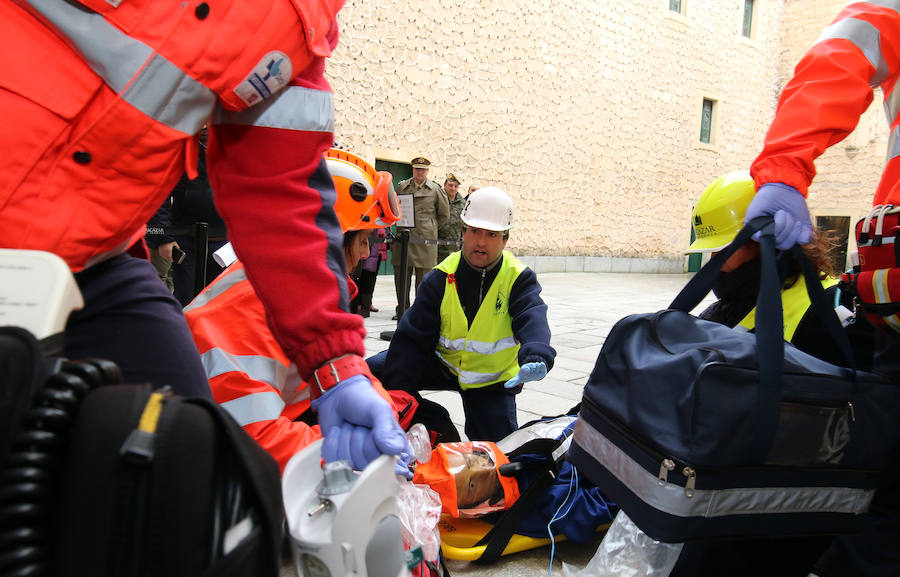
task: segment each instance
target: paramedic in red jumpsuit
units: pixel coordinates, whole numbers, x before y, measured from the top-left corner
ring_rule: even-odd
[[[890,128],[886,163],[872,205],[889,204],[900,205],[900,93],[900,0],[878,0],[847,5],[797,65],[794,75],[783,90],[762,151],[750,168],[758,191],[747,211],[746,221],[764,214],[775,215],[777,248],[784,250],[796,243],[805,244],[811,241],[812,227],[805,199],[807,189],[816,173],[814,162],[826,149],[845,138],[855,127],[860,116],[873,101],[873,88],[880,87],[884,94],[884,108]],[[814,573],[820,577],[900,575],[900,550],[896,545],[900,538],[900,466],[895,465],[885,472],[873,502],[866,529],[858,534],[837,537],[815,567]],[[874,371],[881,371],[900,381],[900,334],[878,331]]]
[[[177,393],[210,395],[205,375],[178,304],[156,277],[151,264],[124,254],[143,235],[145,224],[184,171],[196,176],[197,134],[209,123],[208,169],[216,203],[248,275],[265,306],[272,331],[307,382],[325,434],[341,436],[332,460],[353,451],[369,460],[382,453],[405,454],[409,447],[389,405],[372,389],[364,360],[362,318],[349,313],[340,228],[333,209],[334,191],[322,154],[333,142],[332,94],[324,76],[324,60],[337,43],[336,15],[342,0],[226,0],[219,2],[168,0],[20,0],[0,0],[0,243],[0,247],[54,252],[68,263],[86,300],[85,308],[71,316],[65,334],[68,357],[102,356],[120,364],[127,380],[172,386]]]

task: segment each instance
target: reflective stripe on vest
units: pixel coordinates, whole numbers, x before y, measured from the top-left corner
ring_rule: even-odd
[[[288,368],[277,360],[269,357],[258,355],[235,355],[218,348],[213,348],[200,355],[208,379],[210,379],[228,372],[238,371],[246,374],[249,378],[269,385],[280,392],[285,381]]]
[[[261,392],[249,394],[220,404],[238,423],[242,427],[257,422],[277,419],[281,414],[285,406],[284,402],[276,392],[272,391]]]
[[[278,94],[277,98],[267,100],[251,108],[236,112],[218,108],[213,121],[214,124],[230,124],[267,127],[294,130],[325,132],[333,132],[334,126],[332,92],[297,86],[288,86]]]
[[[789,342],[793,339],[794,335],[811,303],[806,289],[805,278],[801,275],[792,286],[782,291],[782,301],[784,333],[784,339]],[[754,307],[735,328],[741,327],[747,331],[755,329],[755,319],[756,307]],[[839,279],[832,277],[826,277],[822,282],[823,289],[827,289],[837,284]]]
[[[460,386],[463,390],[485,386],[512,378],[518,370],[518,353],[520,346],[512,333],[512,320],[508,308],[509,295],[516,279],[526,267],[508,252],[504,251],[500,269],[485,296],[470,328],[460,301],[455,282],[446,281],[440,311],[441,321],[440,336],[436,349],[437,357],[457,376]],[[461,252],[454,252],[436,267],[449,275],[457,270],[461,256]]]
[[[240,268],[234,267],[237,270],[232,270],[209,286],[183,309],[185,313],[194,309],[204,306],[233,286],[248,279],[245,270],[242,265]]]
[[[186,74],[143,42],[129,36],[105,20],[102,16],[82,7],[57,0],[28,0],[29,4],[67,37],[92,69],[121,98],[152,119],[173,129],[189,135],[196,134],[207,120],[217,101],[216,93]]]

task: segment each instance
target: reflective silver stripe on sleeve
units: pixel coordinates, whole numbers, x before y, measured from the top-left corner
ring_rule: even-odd
[[[862,514],[867,510],[875,491],[838,487],[764,487],[715,490],[695,489],[692,497],[687,498],[683,487],[669,482],[660,487],[656,474],[649,472],[581,418],[575,426],[574,438],[577,443],[640,499],[651,507],[671,515],[681,517],[717,517],[740,514],[813,513],[831,513]]]
[[[274,392],[262,392],[249,394],[220,404],[242,427],[257,422],[277,419],[281,414],[285,404],[278,394]]]
[[[816,42],[816,44],[829,39],[844,39],[850,41],[861,50],[876,72],[869,80],[869,84],[874,87],[879,85],[889,74],[888,66],[882,54],[880,43],[880,32],[876,27],[866,21],[853,18],[846,18],[835,23],[826,28]]]
[[[890,94],[885,97],[883,105],[886,118],[889,126],[892,125],[900,109],[900,92],[897,90],[900,89],[900,78],[898,78],[893,87],[893,89]]]
[[[334,123],[331,92],[296,86],[288,86],[274,97],[243,111],[230,111],[218,106],[214,119],[214,124],[231,124],[267,127],[302,131],[333,132]]]
[[[870,4],[887,8],[891,9],[900,14],[900,0],[867,0],[867,3]]]
[[[217,97],[212,91],[186,74],[143,42],[129,36],[92,11],[61,0],[27,0],[30,5],[64,34],[93,70],[124,100],[151,118],[183,133],[192,134],[198,132],[213,110]]]
[[[234,271],[219,279],[187,305],[183,310],[185,312],[204,306],[233,286],[243,281],[247,280],[245,268],[241,268],[238,270]]]
[[[893,128],[890,133],[887,149],[887,160],[889,161],[898,156],[900,156],[900,126]]]
[[[213,348],[201,355],[201,360],[208,378],[211,379],[219,375],[230,372],[241,372],[245,374],[251,379],[265,383],[273,387],[280,393],[285,382],[288,368],[276,360],[262,355],[234,355],[218,348]]]

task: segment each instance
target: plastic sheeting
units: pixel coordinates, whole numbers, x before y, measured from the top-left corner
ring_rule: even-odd
[[[620,511],[612,523],[593,558],[581,571],[568,564],[563,563],[563,573],[565,577],[667,577],[675,566],[681,551],[683,544],[674,544],[655,541],[640,530],[624,512]]]

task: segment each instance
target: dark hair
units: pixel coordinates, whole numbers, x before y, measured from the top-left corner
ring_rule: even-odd
[[[367,230],[353,230],[344,232],[342,246],[345,252],[351,244],[355,241],[356,237],[360,234],[367,234],[370,232]]]

